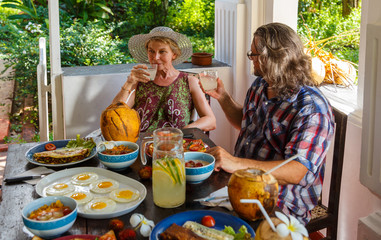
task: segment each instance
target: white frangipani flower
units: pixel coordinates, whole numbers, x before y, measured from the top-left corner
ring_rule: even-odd
[[[131,226],[136,229],[140,227],[140,233],[145,237],[149,237],[151,233],[151,232],[155,225],[153,221],[147,219],[141,214],[135,213],[131,216],[130,221]]]
[[[288,236],[290,233],[291,235],[292,240],[303,240],[303,236],[308,237],[308,232],[303,224],[302,224],[294,217],[290,215],[289,218],[287,216],[280,212],[275,212],[276,217],[282,221],[283,223],[278,224],[276,228],[276,230],[279,236],[284,237]]]

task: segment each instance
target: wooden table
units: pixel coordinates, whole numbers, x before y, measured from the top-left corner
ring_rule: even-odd
[[[140,213],[152,220],[157,224],[161,220],[173,214],[190,210],[205,209],[219,211],[231,214],[237,216],[235,212],[220,207],[210,208],[193,201],[194,199],[208,196],[212,192],[226,186],[230,177],[230,173],[222,172],[215,172],[205,181],[199,184],[187,184],[186,189],[186,203],[179,207],[170,209],[157,207],[153,202],[151,180],[140,180],[147,189],[147,195],[144,201],[132,212],[119,217],[128,227],[130,216],[134,213]],[[40,197],[35,190],[34,186],[24,183],[16,184],[3,184],[2,189],[3,198],[0,207],[0,239],[9,240],[17,240],[30,239],[33,237],[27,233],[22,221],[21,212],[22,208],[28,203]],[[28,162],[24,157],[27,150],[36,145],[38,143],[30,143],[26,144],[17,144],[9,146],[4,176],[5,178],[17,175],[27,170],[37,167],[37,166]],[[79,216],[72,228],[63,235],[85,234],[102,235],[109,230],[108,226],[110,219],[86,219]],[[128,169],[119,173],[128,177],[139,180],[138,170],[143,166],[138,158],[137,161]],[[195,139],[203,139],[205,143],[211,147],[216,146],[200,129],[184,129],[184,134],[188,134],[193,133]],[[105,168],[96,157],[95,158],[73,166],[74,167],[84,167],[88,166]],[[248,222],[254,229],[258,226],[258,222]],[[139,239],[144,239],[139,232],[138,234]],[[58,171],[66,168],[53,168]]]

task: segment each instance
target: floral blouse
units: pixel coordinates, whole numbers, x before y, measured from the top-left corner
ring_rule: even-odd
[[[160,86],[151,81],[144,83],[139,83],[136,90],[134,109],[138,111],[141,121],[140,128],[141,132],[152,131],[156,130],[157,128],[168,127],[182,128],[189,124],[192,111],[194,107],[189,87],[188,76],[186,73],[181,72],[174,82],[168,86]]]

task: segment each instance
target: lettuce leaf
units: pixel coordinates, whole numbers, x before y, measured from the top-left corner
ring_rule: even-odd
[[[83,147],[89,149],[89,152],[91,152],[91,151],[96,145],[92,138],[81,138],[79,133],[77,136],[75,140],[70,140],[66,146],[66,148],[70,148]]]
[[[234,236],[234,240],[249,240],[253,239],[250,233],[248,233],[246,226],[242,225],[238,231],[237,234],[231,226],[225,226],[224,230],[222,231],[224,232]]]

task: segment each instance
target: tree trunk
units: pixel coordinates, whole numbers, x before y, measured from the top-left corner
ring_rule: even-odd
[[[359,4],[359,0],[343,0],[342,3],[342,16],[344,17],[350,15],[352,7],[353,8],[358,8]]]

